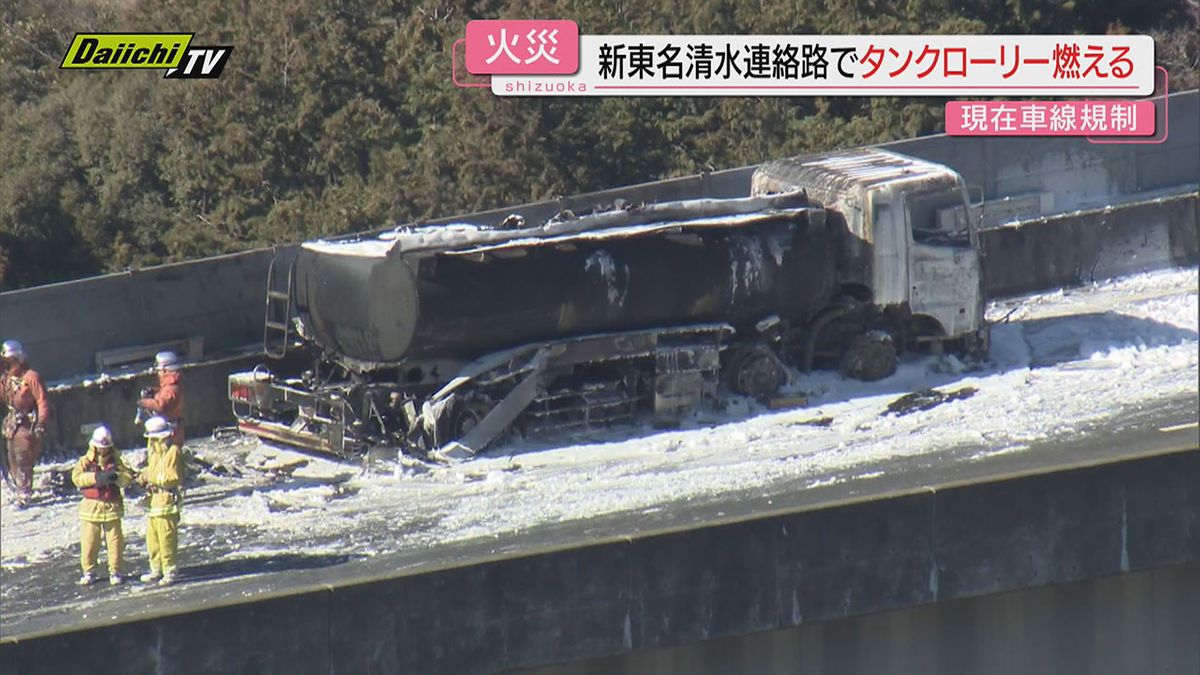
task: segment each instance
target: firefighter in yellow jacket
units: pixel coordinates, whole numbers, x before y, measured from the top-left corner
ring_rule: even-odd
[[[124,540],[121,521],[124,511],[122,490],[133,481],[133,472],[121,459],[107,427],[101,426],[94,430],[87,452],[76,464],[72,472],[72,479],[84,496],[79,509],[81,524],[81,564],[83,573],[79,585],[89,586],[96,582],[95,570],[102,536],[106,539],[110,585],[122,584],[122,563]]]
[[[141,576],[142,581],[148,583],[157,581],[161,585],[169,585],[175,581],[176,574],[181,495],[180,486],[183,474],[181,448],[171,443],[172,429],[167,420],[160,416],[154,416],[145,422],[145,435],[148,440],[147,465],[138,476],[138,482],[150,493],[146,539],[150,562],[148,573]]]

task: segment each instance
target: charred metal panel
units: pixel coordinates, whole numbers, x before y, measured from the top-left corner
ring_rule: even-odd
[[[972,249],[949,246],[930,246],[915,244],[910,247],[911,253],[910,263],[913,272],[910,278],[911,290],[910,306],[913,313],[936,319],[946,334],[952,336],[962,335],[981,327],[983,303],[979,296],[980,282],[978,258],[974,255]]]
[[[555,358],[556,365],[566,365],[606,360],[618,354],[617,358],[643,355],[653,351],[657,344],[657,334],[653,332],[599,336],[592,338],[563,343],[563,352]]]
[[[885,194],[873,194],[870,203],[874,235],[871,282],[872,298],[880,305],[899,305],[908,300],[909,268],[909,252],[910,246],[905,225],[905,214],[902,203]]]

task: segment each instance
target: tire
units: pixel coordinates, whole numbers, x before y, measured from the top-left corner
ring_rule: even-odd
[[[450,421],[449,428],[450,435],[444,442],[451,442],[459,440],[487,416],[496,405],[495,401],[485,394],[475,394],[462,401],[457,407]],[[522,417],[518,417],[515,421],[498,434],[494,439],[487,444],[486,449],[494,448],[525,437],[525,431]]]
[[[775,395],[783,384],[786,376],[777,358],[765,346],[757,346],[745,350],[735,356],[729,367],[727,374],[727,381],[731,389],[738,393],[762,400]]]
[[[863,381],[875,381],[883,379],[895,373],[897,366],[897,352],[894,341],[889,334],[883,331],[873,330],[854,338],[843,354],[841,360],[840,371],[843,376]]]
[[[445,442],[457,440],[461,438],[482,420],[495,405],[490,398],[483,395],[472,395],[460,401],[450,419],[449,430],[449,436]]]

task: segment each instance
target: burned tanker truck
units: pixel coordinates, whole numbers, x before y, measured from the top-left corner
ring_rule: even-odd
[[[229,394],[240,430],[263,438],[340,455],[393,446],[413,456],[443,460],[469,457],[511,433],[615,423],[646,413],[665,426],[725,391],[766,400],[787,382],[788,364],[800,369],[839,368],[845,376],[874,381],[895,372],[898,351],[986,350],[977,238],[963,178],[945,166],[873,149],[775,161],[756,169],[749,197],[650,204],[580,215],[564,212],[544,223],[528,224],[515,215],[499,226],[457,225],[404,227],[366,240],[305,243],[289,269],[287,290],[268,290],[268,338],[283,346],[270,367],[230,375]],[[272,306],[286,308],[272,321]]]

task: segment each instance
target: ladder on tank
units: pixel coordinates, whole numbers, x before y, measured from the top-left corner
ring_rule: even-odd
[[[274,253],[268,269],[264,334],[264,351],[270,358],[281,358],[286,354],[290,337],[291,302],[294,280],[293,276],[295,267],[294,260],[288,267],[285,286],[280,290],[275,268],[279,257]]]

